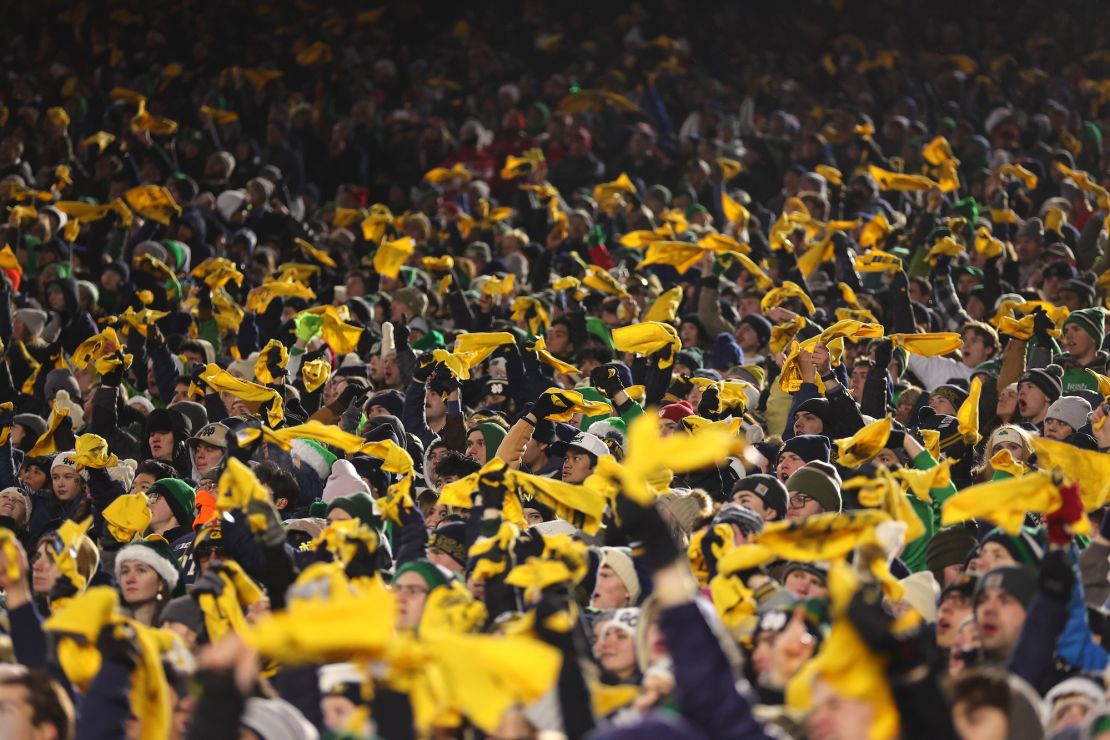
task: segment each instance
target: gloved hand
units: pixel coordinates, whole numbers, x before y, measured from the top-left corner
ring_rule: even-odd
[[[379,545],[377,533],[375,532],[366,539],[358,541],[355,545],[355,553],[344,570],[348,578],[365,577],[373,577],[378,571],[378,565],[379,561],[377,556]]]
[[[887,339],[883,339],[875,345],[874,358],[873,362],[875,366],[885,369],[888,367],[893,358],[893,342]]]
[[[563,394],[558,392],[554,393],[549,393],[545,392],[539,396],[533,406],[532,411],[537,420],[541,419],[545,419],[552,415],[564,412],[570,405]]]
[[[323,320],[318,314],[302,314],[295,319],[295,333],[298,339],[302,341],[307,342],[317,335],[322,327]]]
[[[681,400],[685,400],[693,389],[693,384],[691,380],[691,376],[684,374],[680,374],[673,377],[671,384],[668,390],[669,394]]]
[[[460,389],[460,384],[458,380],[450,371],[445,364],[439,362],[428,384],[428,389],[443,396],[446,396]]]
[[[361,406],[367,393],[366,387],[359,384],[348,382],[340,394],[335,403],[339,404],[345,409],[355,405]]]
[[[703,393],[697,409],[697,413],[705,418],[713,420],[718,420],[719,416],[717,409],[719,402],[719,389],[714,386],[709,386]]]
[[[952,259],[950,255],[942,255],[944,254],[936,256],[936,263],[933,269],[933,274],[939,276],[948,275],[950,272]]]
[[[1047,313],[1042,308],[1038,308],[1034,311],[1033,336],[1039,346],[1049,346],[1052,342],[1052,338],[1050,331],[1055,330],[1055,324]]]
[[[674,346],[668,345],[648,356],[649,361],[653,363],[653,367],[658,367],[673,361],[675,354]]]
[[[621,378],[618,369],[618,363],[611,362],[594,368],[590,374],[590,383],[611,399],[619,392],[626,389]]]
[[[404,319],[400,319],[394,323],[393,329],[394,345],[395,349],[398,353],[409,348],[409,343],[411,331]]]
[[[1058,487],[1061,498],[1061,505],[1059,509],[1046,515],[1045,519],[1046,523],[1049,542],[1054,545],[1066,545],[1071,543],[1075,536],[1070,526],[1084,516],[1084,506],[1079,494],[1078,486],[1074,484],[1067,484]]]
[[[831,242],[836,253],[840,253],[847,252],[852,245],[852,241],[844,231],[835,231],[831,237]]]
[[[925,644],[928,638],[928,631],[920,628],[896,635],[892,630],[894,619],[882,606],[883,597],[881,586],[876,583],[869,583],[861,587],[852,598],[848,608],[847,616],[863,641],[876,654],[889,656],[888,670],[895,675],[906,675],[925,662],[927,653]]]
[[[138,664],[139,654],[134,628],[127,624],[109,624],[103,628],[97,638],[96,646],[103,659],[131,670]]]
[[[568,612],[570,595],[565,586],[554,586],[543,590],[540,600],[535,606],[534,628],[537,637],[565,654],[573,651],[573,628],[569,630],[563,630],[557,624],[562,619],[551,619],[562,613]]]
[[[56,580],[50,592],[49,597],[49,601],[56,601],[77,595],[78,591],[77,587],[65,576],[59,576]]]
[[[223,592],[226,585],[217,568],[213,566],[208,569],[205,573],[197,577],[192,584],[188,586],[187,591],[190,596],[195,598],[203,594],[209,594],[215,596],[220,596]]]
[[[892,449],[900,448],[904,445],[904,441],[906,436],[906,428],[897,421],[893,421],[892,426],[886,447]]]
[[[281,358],[281,349],[277,347],[273,347],[267,354],[266,364],[268,370],[275,381],[280,378],[285,378],[287,375],[287,370],[279,365]]]
[[[673,564],[679,557],[679,549],[668,526],[654,505],[643,507],[622,493],[617,495],[617,516],[620,521],[619,530],[632,542],[637,542],[642,545],[646,562],[653,572]]]
[[[416,366],[413,372],[413,381],[422,384],[426,383],[436,370],[438,364],[431,352],[426,352],[418,356]]]
[[[1058,603],[1063,604],[1069,603],[1075,583],[1076,577],[1067,557],[1067,551],[1062,549],[1049,549],[1042,561],[1039,573],[1039,587],[1041,592]]]
[[[159,349],[165,346],[165,338],[161,331],[157,326],[152,324],[148,328],[146,338],[146,347],[149,352],[153,350]]]
[[[101,385],[108,387],[120,387],[125,373],[125,369],[123,363],[124,356],[122,351],[116,351],[115,356],[119,361],[115,368],[101,377]]]

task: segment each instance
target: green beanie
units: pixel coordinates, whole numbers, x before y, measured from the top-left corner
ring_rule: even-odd
[[[493,458],[506,435],[506,430],[498,424],[491,422],[482,422],[472,427],[471,431],[478,431],[482,434],[486,447],[487,460]]]
[[[363,524],[376,529],[380,526],[380,519],[374,512],[374,500],[366,493],[358,492],[347,496],[337,497],[331,501],[327,508],[327,514],[336,509],[344,510],[353,518],[359,519]]]
[[[147,491],[148,498],[151,494],[158,494],[165,498],[179,525],[191,527],[195,514],[195,490],[184,481],[176,478],[163,478],[153,483]]]
[[[413,572],[420,576],[431,591],[448,583],[449,578],[446,572],[438,566],[424,558],[418,560],[410,561],[397,568],[392,580],[395,584],[399,578],[406,573]]]
[[[1073,311],[1065,320],[1063,325],[1064,329],[1070,324],[1076,324],[1093,338],[1097,349],[1101,345],[1104,335],[1105,310],[1100,306]]]

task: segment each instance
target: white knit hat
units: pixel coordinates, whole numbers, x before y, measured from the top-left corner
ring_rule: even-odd
[[[632,558],[627,549],[612,547],[602,547],[599,568],[607,565],[611,568],[628,591],[631,604],[637,604],[642,591],[637,573],[634,566]]]
[[[920,571],[905,578],[900,581],[905,590],[904,600],[927,622],[935,622],[937,615],[937,598],[940,594],[940,588],[933,574],[929,571]]]
[[[144,541],[140,541],[121,548],[115,558],[115,576],[118,583],[122,564],[129,561],[142,563],[152,568],[167,585],[171,592],[176,588],[181,574],[174,564],[156,550],[155,546]],[[164,544],[160,546],[168,551],[168,546]]]

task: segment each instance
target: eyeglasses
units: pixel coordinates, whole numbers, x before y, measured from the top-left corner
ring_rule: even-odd
[[[426,595],[429,593],[429,589],[425,586],[414,584],[406,584],[396,585],[393,586],[393,591],[398,594],[402,594],[406,596],[415,596]]]
[[[791,495],[788,501],[789,508],[800,509],[810,502],[815,500],[814,498],[804,494],[798,493]]]
[[[150,504],[154,503],[164,495],[159,492],[147,492],[148,503]]]

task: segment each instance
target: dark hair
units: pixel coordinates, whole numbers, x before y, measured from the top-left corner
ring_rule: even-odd
[[[578,353],[578,359],[581,364],[592,359],[600,364],[605,364],[613,361],[613,353],[606,347],[598,345],[592,345],[584,348]]]
[[[929,281],[921,277],[916,276],[910,278],[909,282],[918,286],[919,289],[924,296],[932,296],[932,286]]]
[[[207,358],[207,353],[204,347],[197,341],[190,340],[181,343],[178,354],[182,354],[187,351],[192,351],[197,353],[203,358]]]
[[[481,464],[475,460],[455,450],[448,450],[441,458],[435,468],[435,473],[440,477],[453,477],[462,478],[481,469]]]
[[[271,489],[275,506],[278,499],[286,499],[287,503],[285,511],[291,512],[295,505],[300,494],[300,489],[294,476],[287,470],[282,468],[272,461],[266,461],[259,464],[254,470],[255,475],[261,483]]]
[[[21,687],[27,690],[27,702],[32,709],[31,724],[37,728],[46,725],[53,726],[59,740],[71,740],[75,733],[73,706],[65,690],[44,671],[32,669],[25,672],[0,679],[0,686],[11,687]]]
[[[983,707],[993,707],[1009,714],[1011,699],[1011,693],[1006,673],[998,669],[985,667],[976,667],[964,671],[945,682],[945,690],[951,704],[954,705],[958,702],[966,704],[971,711]]]
[[[145,461],[136,466],[135,475],[148,474],[158,480],[165,478],[175,478],[179,476],[177,472],[170,464],[154,459]]]

